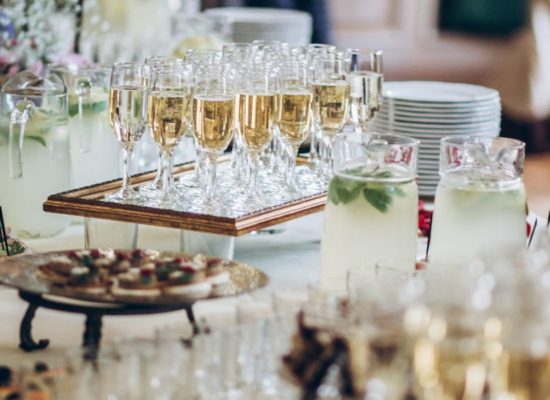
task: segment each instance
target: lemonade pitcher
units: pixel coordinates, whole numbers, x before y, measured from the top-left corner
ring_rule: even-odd
[[[392,260],[401,260],[401,265],[408,266],[413,270],[416,257],[417,243],[418,189],[415,181],[418,146],[418,140],[395,135],[384,134],[350,133],[338,135],[335,140],[333,150],[334,174],[329,185],[321,248],[321,285],[328,290],[340,290],[345,288],[347,271],[353,268],[370,267],[374,268],[377,263]]]
[[[0,204],[4,210],[6,221],[22,237],[44,237],[51,236],[63,230],[69,223],[68,217],[45,213],[42,209],[42,204],[49,195],[69,189],[70,175],[69,139],[67,127],[67,92],[64,83],[57,77],[43,78],[29,71],[23,71],[6,82],[0,93]]]
[[[436,190],[429,259],[434,262],[466,262],[482,253],[492,253],[506,248],[526,246],[526,196],[523,179],[525,144],[517,140],[500,137],[495,138],[468,136],[454,136],[441,139],[440,172],[441,179]]]
[[[68,91],[69,124],[71,163],[71,186],[75,188],[115,179],[120,177],[120,155],[119,146],[109,124],[108,111],[108,96],[111,67],[101,65],[79,66],[49,65],[47,75],[56,74],[63,79]]]

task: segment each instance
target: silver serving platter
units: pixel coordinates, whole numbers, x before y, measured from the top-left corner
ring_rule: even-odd
[[[149,305],[172,305],[193,303],[195,300],[173,295],[162,295],[154,297],[138,297],[132,296],[123,298],[119,296],[115,298],[111,293],[101,295],[78,292],[63,285],[56,284],[50,281],[40,272],[39,267],[48,263],[51,257],[67,254],[69,250],[43,253],[25,254],[5,258],[0,260],[0,284],[23,291],[40,295],[52,295],[75,300],[112,304],[119,304],[140,306]],[[255,268],[241,262],[225,260],[227,270],[230,274],[230,281],[208,298],[217,298],[237,295],[252,291],[266,286],[269,281],[267,274]],[[160,253],[160,257],[186,256],[191,257],[192,255],[181,253],[164,251]]]

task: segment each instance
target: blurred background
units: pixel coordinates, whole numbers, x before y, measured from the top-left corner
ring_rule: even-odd
[[[526,142],[528,154],[547,153],[550,149],[550,0],[115,0],[2,0],[0,4],[0,31],[3,37],[0,52],[0,80],[23,68],[42,69],[46,63],[59,61],[112,63],[121,60],[142,60],[148,55],[181,54],[191,47],[218,48],[226,41],[248,41],[259,39],[288,41],[294,44],[319,43],[332,43],[343,49],[351,47],[380,49],[384,51],[384,80],[410,80],[421,79],[477,83],[495,88],[501,93],[503,106],[502,135],[521,139]],[[547,174],[550,169],[549,156],[532,156],[530,167],[538,175]],[[536,179],[539,190],[549,190],[547,180]],[[279,9],[280,13],[257,10],[266,7]]]

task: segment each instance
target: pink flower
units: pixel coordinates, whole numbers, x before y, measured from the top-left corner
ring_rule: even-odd
[[[8,75],[14,75],[18,73],[20,69],[20,66],[18,64],[14,64],[10,66],[8,70]]]
[[[79,66],[83,66],[88,65],[91,63],[88,59],[81,55],[76,53],[66,53],[68,54],[61,55],[57,57],[54,61],[55,64],[72,65]]]

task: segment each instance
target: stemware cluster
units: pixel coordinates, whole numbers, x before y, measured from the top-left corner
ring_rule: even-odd
[[[379,106],[382,77],[382,52],[352,49],[339,52],[334,46],[314,44],[299,48],[273,41],[256,41],[252,43],[232,43],[224,45],[221,51],[198,49],[188,50],[184,58],[168,57],[148,57],[144,64],[130,63],[114,64],[112,71],[109,109],[110,123],[123,147],[123,159],[125,167],[123,188],[108,198],[113,201],[142,202],[165,206],[199,202],[212,209],[226,208],[228,200],[241,207],[263,205],[288,193],[296,195],[307,191],[308,185],[323,188],[330,173],[332,139],[350,121],[359,131],[365,128]],[[130,183],[130,156],[133,148],[147,130],[159,148],[159,167],[154,181],[134,191]],[[197,154],[194,174],[184,174],[175,181],[173,171],[174,149],[186,134],[193,134]],[[308,167],[296,168],[299,147],[311,136],[311,162]],[[220,163],[218,157],[227,150],[231,143],[232,153],[230,163]]]

